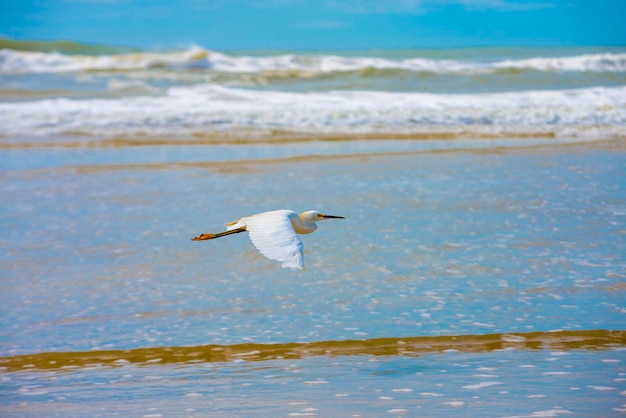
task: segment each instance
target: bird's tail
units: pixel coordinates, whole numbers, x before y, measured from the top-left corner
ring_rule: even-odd
[[[243,227],[235,229],[217,233],[204,233],[193,238],[191,239],[194,241],[208,240],[218,238],[224,236],[242,232],[246,231],[246,227]]]

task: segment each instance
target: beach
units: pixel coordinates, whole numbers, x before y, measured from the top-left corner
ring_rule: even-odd
[[[0,308],[0,415],[25,416],[251,416],[622,416],[626,410],[626,198],[626,130],[625,49],[533,49],[300,53],[253,52],[228,54],[195,47],[174,52],[85,49],[78,54],[3,49],[0,152],[2,301]],[[205,242],[190,241],[198,233],[222,231],[225,223],[247,215],[274,209],[315,210],[347,218],[320,223],[316,233],[303,236],[306,271],[286,269],[258,254],[245,233]]]

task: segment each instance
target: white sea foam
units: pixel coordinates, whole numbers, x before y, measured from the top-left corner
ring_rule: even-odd
[[[160,53],[154,52],[143,52],[113,55],[93,56],[37,52],[18,51],[6,49],[0,50],[0,72],[11,73],[30,73],[63,72],[98,70],[114,70],[119,71],[152,68],[198,68],[223,72],[240,73],[260,73],[270,71],[298,71],[306,74],[354,71],[371,69],[386,70],[402,70],[414,72],[443,73],[467,72],[474,73],[486,73],[505,70],[598,72],[626,72],[626,53],[608,53],[586,54],[564,57],[538,57],[526,59],[508,59],[490,62],[482,62],[467,60],[420,58],[393,59],[376,57],[357,57],[334,55],[285,54],[266,56],[252,56],[225,54],[194,46],[184,50]]]
[[[493,68],[526,69],[540,71],[567,71],[590,72],[621,72],[626,71],[626,54],[619,54],[606,53],[602,54],[587,54],[578,56],[564,57],[541,57],[519,60],[507,60],[495,63],[490,66]]]
[[[570,411],[556,407],[554,409],[538,411],[530,413],[530,415],[523,415],[507,416],[503,418],[523,418],[546,417],[555,417],[559,415],[568,414],[574,414]]]
[[[0,72],[9,73],[32,73],[65,72],[93,70],[131,70],[160,67],[207,67],[208,51],[198,47],[193,47],[186,50],[169,53],[138,53],[96,56],[76,55],[66,55],[58,53],[50,53],[17,51],[6,49],[0,50]]]
[[[476,390],[481,389],[492,386],[504,384],[503,382],[484,382],[480,383],[471,385],[466,385],[462,387],[465,389]]]
[[[171,88],[163,96],[141,96],[110,99],[77,99],[61,98],[5,103],[0,103],[0,115],[5,136],[33,136],[75,134],[102,136],[121,135],[187,135],[202,133],[254,132],[258,134],[276,130],[305,133],[323,133],[428,132],[432,129],[443,129],[465,135],[471,135],[547,132],[557,136],[616,135],[626,133],[626,87],[604,87],[556,91],[535,91],[483,94],[438,94],[343,91],[299,93],[249,90],[206,84]]]

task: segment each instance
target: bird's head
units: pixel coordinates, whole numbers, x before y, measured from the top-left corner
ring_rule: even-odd
[[[311,210],[312,211],[307,211],[300,214],[300,218],[301,218],[303,222],[316,222],[321,220],[332,219],[344,219],[344,217],[340,216],[329,215],[323,214],[317,211]]]

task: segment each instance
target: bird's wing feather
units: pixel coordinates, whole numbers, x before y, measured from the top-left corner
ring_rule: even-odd
[[[301,241],[294,230],[290,216],[296,215],[293,211],[279,210],[281,211],[268,212],[252,216],[245,219],[247,231],[254,246],[267,258],[281,262],[283,267],[303,269],[303,246]]]

